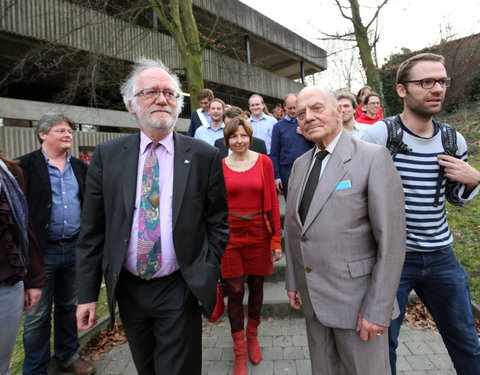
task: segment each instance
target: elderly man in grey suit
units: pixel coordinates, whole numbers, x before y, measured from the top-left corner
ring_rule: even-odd
[[[314,142],[316,146],[296,160],[291,173],[285,219],[286,260],[287,264],[287,292],[291,307],[304,311],[313,374],[353,374],[384,375],[390,373],[386,330],[394,314],[395,296],[403,264],[405,235],[404,198],[401,182],[386,147],[375,147],[353,137],[342,129],[341,115],[342,109],[332,92],[316,87],[307,87],[300,92],[296,103],[299,126],[306,138]]]
[[[99,145],[94,153],[87,177],[80,235],[77,246],[78,305],[77,320],[79,328],[88,329],[96,322],[96,304],[103,273],[106,283],[109,307],[112,318],[116,300],[137,371],[140,375],[163,374],[201,374],[201,312],[210,317],[214,308],[220,259],[229,237],[225,185],[218,150],[204,142],[172,132],[183,104],[178,77],[169,71],[160,61],[143,59],[136,64],[129,78],[122,87],[122,93],[128,109],[138,120],[140,132]]]

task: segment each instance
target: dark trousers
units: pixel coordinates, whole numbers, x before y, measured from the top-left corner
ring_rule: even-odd
[[[288,187],[288,183],[290,176],[292,168],[292,165],[280,165],[279,172],[282,183],[283,190],[283,194],[286,202],[287,199]]]
[[[198,302],[186,284],[180,271],[176,271],[171,275],[146,281],[123,270],[120,277],[116,292],[120,315],[127,337],[135,365],[139,375],[167,374],[172,375],[201,374],[201,314]]]

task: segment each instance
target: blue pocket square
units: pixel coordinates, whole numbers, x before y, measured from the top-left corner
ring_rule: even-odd
[[[351,188],[351,181],[349,180],[345,180],[338,183],[334,190],[339,190],[349,188]]]

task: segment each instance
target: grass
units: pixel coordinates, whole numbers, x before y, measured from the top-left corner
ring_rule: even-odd
[[[480,238],[480,196],[477,196],[471,203],[464,207],[456,207],[449,204],[447,207],[447,216],[449,224],[454,236],[453,248],[460,262],[464,267],[470,279],[471,295],[472,299],[476,304],[480,305]],[[480,156],[470,157],[470,164],[480,170]]]
[[[23,316],[18,336],[17,337],[13,355],[12,357],[11,372],[13,374],[21,374],[22,369],[22,365],[24,357],[24,353],[22,341],[23,329],[24,316]],[[108,307],[105,286],[101,290],[99,297],[99,300],[97,304],[97,315],[104,316],[108,314]],[[53,327],[52,329],[50,344],[53,349]],[[52,323],[53,321],[53,313],[52,315]]]

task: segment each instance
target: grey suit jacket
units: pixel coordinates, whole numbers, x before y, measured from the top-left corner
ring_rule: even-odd
[[[221,161],[217,149],[203,142],[174,132],[175,149],[174,154],[174,173],[172,211],[173,241],[177,259],[184,279],[191,290],[201,304],[204,315],[210,316],[215,305],[216,281],[219,274],[219,262],[229,238],[227,219],[228,210]],[[110,312],[113,317],[115,301],[115,290],[129,244],[135,201],[138,159],[140,140],[138,133],[100,144],[95,151],[88,171],[80,234],[77,246],[77,272],[79,304],[97,301],[102,276],[105,275]]]
[[[355,329],[359,312],[370,322],[384,326],[389,326],[404,259],[405,247],[405,232],[404,197],[401,181],[389,154],[385,147],[376,147],[354,138],[344,130],[320,179],[304,224],[299,220],[298,209],[302,187],[315,148],[298,158],[294,164],[290,178],[285,220],[287,279],[287,291],[300,291],[305,315],[311,317],[315,314],[322,324],[334,328]]]

